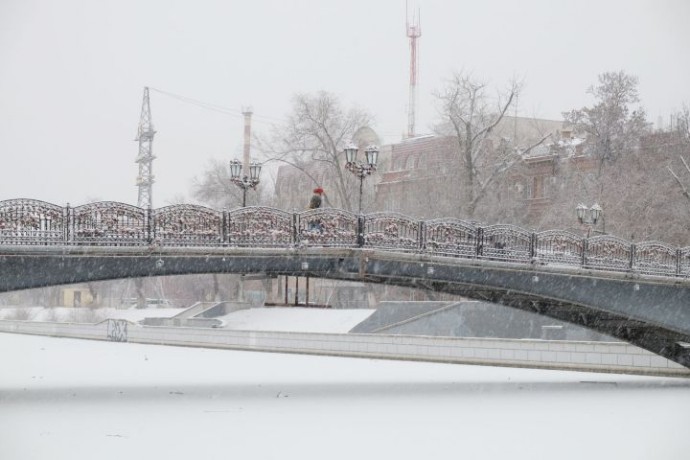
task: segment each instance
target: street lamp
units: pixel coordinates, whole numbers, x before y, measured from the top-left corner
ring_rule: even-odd
[[[603,223],[603,211],[600,205],[596,203],[590,208],[580,202],[576,208],[576,214],[579,222],[588,226],[587,238],[589,237],[592,229],[597,223],[601,219]]]
[[[344,150],[346,161],[346,169],[360,178],[359,199],[359,215],[362,211],[362,205],[363,183],[365,177],[369,176],[372,172],[376,170],[379,151],[378,147],[374,145],[370,145],[365,149],[366,162],[357,162],[357,156],[358,150],[357,146],[353,144],[349,144]]]
[[[239,187],[243,190],[243,194],[242,207],[246,207],[246,194],[248,189],[251,189],[256,187],[260,181],[259,178],[262,166],[261,164],[252,161],[249,167],[249,178],[246,175],[242,176],[243,165],[238,159],[230,160],[230,171],[232,183]]]

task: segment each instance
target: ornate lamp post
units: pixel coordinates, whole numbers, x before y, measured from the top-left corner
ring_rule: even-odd
[[[597,223],[601,219],[603,222],[603,211],[601,207],[596,202],[590,209],[585,205],[581,203],[576,207],[576,214],[579,222],[588,226],[587,238],[589,237],[592,229]]]
[[[242,176],[243,164],[237,159],[230,161],[231,182],[243,190],[243,194],[242,207],[246,207],[246,194],[248,189],[255,188],[260,182],[259,178],[262,166],[261,164],[254,162],[251,163],[249,167],[249,178],[246,175]]]
[[[353,143],[344,148],[346,160],[346,169],[360,178],[359,199],[359,206],[358,211],[360,215],[362,211],[362,205],[363,183],[364,179],[376,170],[379,151],[378,147],[374,145],[368,146],[365,151],[366,158],[366,162],[362,163],[357,161],[358,148]]]

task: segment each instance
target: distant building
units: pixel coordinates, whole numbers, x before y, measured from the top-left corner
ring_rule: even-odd
[[[570,188],[567,178],[575,180],[583,174],[589,174],[596,166],[596,159],[587,155],[585,139],[574,137],[572,131],[568,129],[562,129],[550,140],[526,153],[520,162],[510,172],[506,181],[525,206],[525,214],[524,223],[537,227],[544,217],[544,213],[552,206],[555,200]]]
[[[377,208],[384,211],[397,212],[419,218],[448,217],[457,215],[460,188],[465,180],[462,174],[462,158],[459,152],[457,137],[451,136],[430,135],[407,139],[399,143],[390,145],[389,169],[380,171],[381,180],[376,189],[376,202]],[[556,137],[564,125],[561,121],[508,117],[504,117],[481,148],[487,149],[485,157],[490,160],[499,145],[503,142],[508,142],[523,150],[546,136]],[[534,161],[528,161],[528,157],[540,158],[540,154],[530,151],[525,157],[526,168],[521,168],[521,174],[527,174],[524,178],[517,177],[513,179],[515,189],[519,189],[518,193],[526,199],[532,197],[530,189],[533,185],[526,179],[537,180],[536,193],[543,188],[541,184],[544,166]],[[509,175],[503,179],[508,181]]]
[[[386,170],[380,169],[381,179],[376,188],[376,210],[394,212],[421,218],[436,217],[443,211],[437,208],[441,204],[434,197],[441,193],[448,193],[448,189],[452,187],[449,181],[455,180],[458,164],[453,137],[422,136],[404,140],[400,143],[388,145],[385,154],[389,156]],[[444,192],[441,186],[447,187]]]
[[[60,306],[71,307],[78,307],[87,306],[93,304],[96,299],[93,296],[91,291],[86,287],[75,286],[71,287],[60,288]]]

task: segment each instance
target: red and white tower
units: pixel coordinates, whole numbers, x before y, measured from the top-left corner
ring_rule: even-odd
[[[249,177],[251,158],[250,148],[251,142],[251,120],[253,112],[252,107],[246,106],[242,108],[242,113],[244,117],[244,135],[243,158],[243,176]]]
[[[416,92],[418,65],[417,39],[421,36],[421,27],[419,10],[413,15],[411,23],[406,3],[406,29],[410,44],[410,77],[409,92],[408,115],[408,123],[407,138],[415,137],[415,122],[416,116],[415,112],[416,100]]]

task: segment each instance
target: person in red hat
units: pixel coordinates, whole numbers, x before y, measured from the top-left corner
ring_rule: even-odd
[[[309,209],[316,209],[321,207],[322,201],[322,196],[324,192],[323,188],[319,187],[318,187],[313,190],[313,195],[310,201],[309,205]]]

